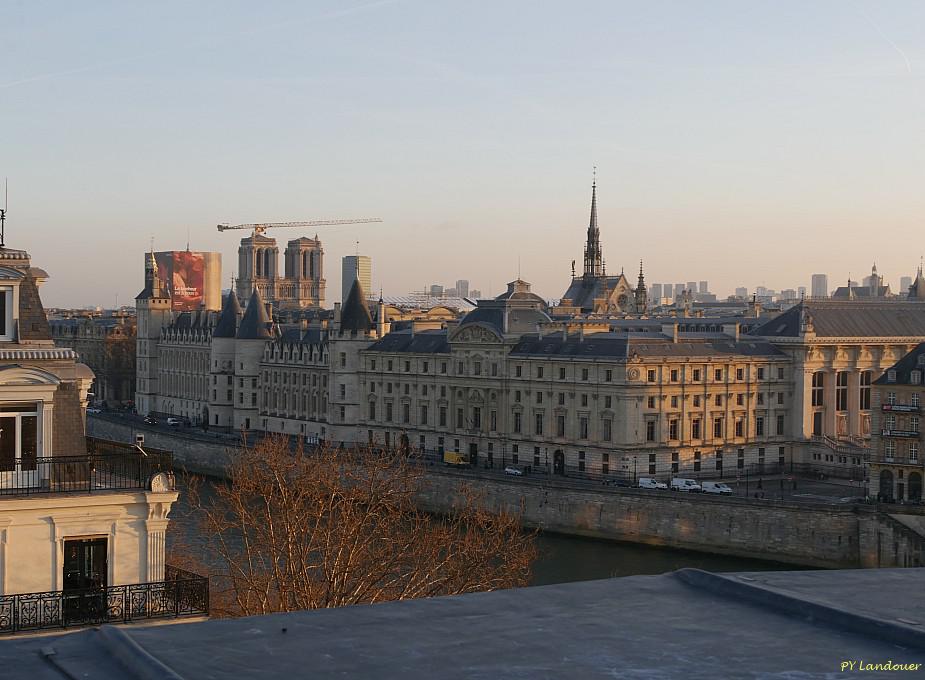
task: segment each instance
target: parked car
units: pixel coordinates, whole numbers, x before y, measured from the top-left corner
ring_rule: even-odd
[[[144,417],[144,423],[150,425],[157,425],[158,423],[157,419],[153,416],[149,415]]]
[[[523,471],[516,467],[508,465],[504,469],[504,473],[508,475],[521,476],[523,475]]]
[[[734,490],[725,483],[705,481],[701,483],[701,489],[703,493],[719,494],[724,495],[732,495]]]
[[[665,482],[661,482],[653,478],[641,477],[638,481],[638,487],[645,489],[656,489],[667,490],[668,486]]]
[[[619,478],[602,478],[602,484],[606,486],[611,486],[623,488],[631,488],[632,484],[627,480]]]
[[[179,418],[175,417],[168,417],[166,422],[168,426],[175,427],[179,427],[183,425],[183,420]]]
[[[696,480],[683,478],[673,478],[671,482],[671,487],[672,491],[701,492],[702,490],[701,486]]]

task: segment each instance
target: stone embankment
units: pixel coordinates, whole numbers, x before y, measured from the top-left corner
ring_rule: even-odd
[[[700,495],[627,489],[598,488],[557,480],[522,478],[475,477],[436,466],[428,472],[429,486],[421,495],[422,508],[436,512],[448,511],[461,496],[465,485],[475,485],[483,494],[487,507],[522,512],[525,526],[552,532],[777,561],[803,566],[840,568],[925,566],[925,510],[914,508],[797,503],[778,501],[706,497]],[[149,446],[173,451],[176,465],[196,473],[222,477],[235,445],[234,438],[147,426],[110,416],[89,416],[88,435],[118,441],[134,441],[135,432],[142,432]]]

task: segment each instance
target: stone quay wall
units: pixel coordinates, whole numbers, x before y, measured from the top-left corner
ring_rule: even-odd
[[[448,468],[434,467],[427,472],[428,485],[420,497],[421,508],[434,512],[449,512],[461,498],[466,484],[480,492],[488,509],[521,512],[525,526],[558,533],[778,561],[796,565],[828,568],[925,566],[925,511],[892,507],[815,504],[733,498],[705,497],[699,494],[628,489],[595,488],[565,480],[538,480],[520,477],[474,477]],[[114,416],[88,416],[88,435],[99,438],[132,442],[136,432],[144,433],[146,445],[173,452],[176,465],[191,472],[222,478],[236,442],[226,436],[143,426]]]

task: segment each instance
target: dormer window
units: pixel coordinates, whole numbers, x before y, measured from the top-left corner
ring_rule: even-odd
[[[922,371],[917,369],[912,371],[911,370],[910,381],[912,385],[917,385],[921,384]]]
[[[893,383],[897,382],[896,381],[896,371],[891,369],[887,371],[887,381]]]
[[[11,341],[15,340],[13,333],[14,288],[11,286],[0,286],[0,341]]]

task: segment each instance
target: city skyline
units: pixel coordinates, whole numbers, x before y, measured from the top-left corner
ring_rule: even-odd
[[[0,130],[5,137],[0,176],[11,178],[8,242],[35,252],[55,273],[44,289],[50,306],[128,303],[141,287],[130,254],[154,248],[219,251],[226,265],[222,281],[230,280],[238,238],[214,232],[216,222],[379,216],[384,224],[318,230],[327,255],[335,260],[360,248],[373,256],[386,291],[405,292],[442,277],[449,260],[466,260],[465,272],[487,295],[500,293],[518,271],[545,298],[559,297],[567,285],[571,259],[580,259],[593,166],[597,166],[601,243],[609,272],[634,271],[643,258],[648,280],[707,279],[720,298],[762,271],[748,287],[807,285],[810,273],[827,272],[833,284],[866,275],[872,258],[865,241],[874,228],[911,242],[921,213],[922,150],[907,141],[918,136],[923,52],[917,27],[925,22],[921,3],[780,3],[770,6],[602,3],[537,8],[521,1],[489,6],[494,20],[486,23],[477,7],[386,1],[256,7],[223,3],[126,5],[22,4],[7,10],[7,58],[0,73]],[[885,248],[874,257],[891,284],[913,274],[921,253]],[[85,261],[106,261],[105,269],[72,285]],[[329,299],[341,297],[332,276]]]

